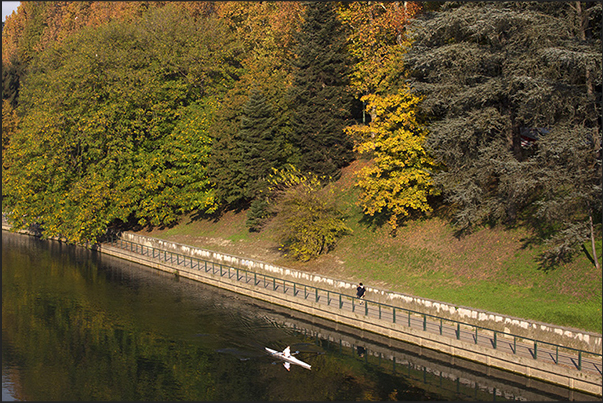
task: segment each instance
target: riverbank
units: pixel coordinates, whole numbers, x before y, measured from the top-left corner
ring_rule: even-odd
[[[352,234],[341,239],[335,249],[313,261],[303,263],[292,260],[281,254],[269,222],[261,232],[249,232],[245,225],[246,211],[237,212],[229,211],[218,217],[207,218],[184,216],[177,225],[170,228],[139,229],[134,233],[257,260],[310,273],[345,279],[351,282],[363,282],[372,286],[416,296],[532,320],[577,328],[600,333],[602,329],[602,286],[601,271],[596,269],[586,253],[552,271],[545,271],[538,268],[537,256],[543,249],[524,228],[484,228],[461,238],[455,237],[454,230],[440,212],[428,218],[410,221],[399,229],[395,237],[390,235],[388,228],[368,225],[355,201],[359,198],[353,184],[353,176],[358,167],[356,163],[345,169],[341,178],[335,185],[335,197],[345,212],[347,225],[353,230]],[[601,261],[601,240],[598,244],[598,256]]]
[[[364,307],[354,307],[353,284],[246,259],[125,232],[115,243],[95,245],[94,249],[106,254],[143,264],[177,276],[185,277],[247,295],[262,300],[394,339],[402,340],[429,349],[474,361],[573,389],[601,396],[600,335],[582,333],[526,322],[493,314],[475,312],[470,308],[453,307],[369,287]],[[594,355],[583,352],[573,358],[575,350],[562,348],[576,343],[591,345],[600,353]],[[550,350],[551,343],[542,339],[565,339],[555,342],[557,350]],[[434,308],[441,316],[432,316],[428,311]],[[449,321],[448,316],[458,317]],[[470,324],[477,321],[480,325]]]
[[[452,307],[432,301],[420,300],[388,291],[369,288],[363,304],[359,305],[353,294],[354,285],[341,280],[323,277],[216,252],[142,236],[126,232],[109,242],[98,245],[99,252],[143,264],[179,277],[189,278],[265,301],[393,339],[401,340],[425,348],[441,352],[566,387],[601,396],[601,335],[573,331],[477,311],[470,308]],[[595,354],[573,349],[576,348],[599,351]],[[440,316],[429,314],[429,310],[436,310]]]

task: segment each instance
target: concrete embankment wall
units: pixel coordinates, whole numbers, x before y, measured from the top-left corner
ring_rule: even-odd
[[[462,306],[456,306],[443,302],[380,289],[367,285],[367,299],[398,307],[499,331],[514,334],[518,336],[552,343],[601,354],[602,350],[602,335],[577,329],[558,326],[499,314]],[[122,239],[151,247],[163,249],[184,255],[251,271],[346,294],[354,295],[357,284],[346,281],[291,269],[227,254],[145,236],[129,232],[121,233]]]

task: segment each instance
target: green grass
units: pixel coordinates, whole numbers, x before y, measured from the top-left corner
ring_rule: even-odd
[[[456,256],[450,256],[443,252],[431,251],[419,248],[410,248],[403,245],[386,247],[379,246],[380,235],[365,232],[362,240],[354,243],[351,253],[344,258],[355,278],[365,279],[365,283],[386,282],[392,290],[409,293],[418,296],[522,318],[598,332],[602,331],[601,310],[601,275],[585,255],[580,255],[571,263],[547,272],[538,268],[536,258],[541,249],[519,250],[501,262],[497,273],[480,280],[479,273],[488,269],[489,265],[484,263],[491,259],[491,254],[496,252],[495,248],[480,252],[475,250]],[[463,261],[472,261],[472,267],[462,268]]]

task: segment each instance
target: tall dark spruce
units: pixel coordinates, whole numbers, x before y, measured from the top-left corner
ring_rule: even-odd
[[[435,177],[450,202],[457,207],[456,222],[462,232],[482,223],[532,223],[538,238],[547,240],[549,247],[542,257],[544,265],[553,265],[569,259],[593,234],[601,217],[601,2],[455,2],[443,4],[438,11],[426,13],[410,25],[415,41],[405,60],[406,66],[413,71],[413,88],[425,97],[421,110],[431,118],[428,147],[447,168]]]
[[[248,199],[255,199],[266,191],[266,178],[273,172],[271,168],[280,169],[287,161],[287,147],[283,136],[277,124],[273,109],[261,91],[252,88],[248,101],[243,108],[239,133],[240,138],[242,173],[245,177],[245,184],[244,196]]]
[[[346,39],[344,30],[337,18],[333,2],[315,2],[306,4],[305,20],[296,38],[293,85],[289,93],[289,99],[292,110],[292,139],[299,152],[299,166],[302,171],[308,171],[321,175],[337,177],[340,169],[348,164],[353,157],[351,140],[344,134],[343,128],[351,123],[354,100],[348,81],[350,61],[346,49]]]

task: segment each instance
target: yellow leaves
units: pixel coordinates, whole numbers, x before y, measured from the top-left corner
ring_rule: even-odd
[[[373,112],[373,119],[369,125],[357,125],[346,128],[346,133],[354,138],[356,152],[372,156],[371,163],[358,172],[356,185],[363,190],[359,202],[365,214],[372,215],[386,213],[389,217],[389,225],[395,230],[400,220],[409,215],[411,211],[431,211],[427,197],[434,192],[433,184],[430,173],[436,165],[424,148],[426,132],[417,122],[416,108],[421,99],[402,89],[394,93],[385,95],[373,94],[366,95],[363,99],[367,102],[367,108]]]

